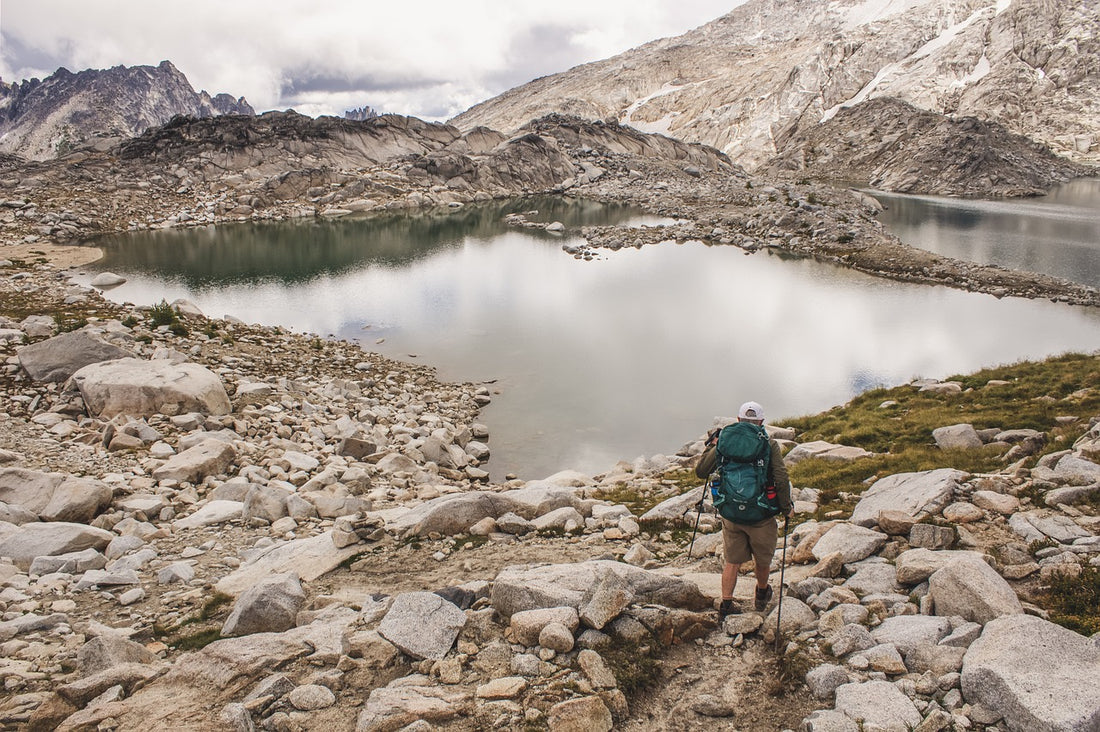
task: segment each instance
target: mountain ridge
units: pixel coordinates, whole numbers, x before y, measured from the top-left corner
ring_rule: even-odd
[[[938,114],[972,116],[1001,123],[1011,132],[1028,136],[1079,162],[1100,161],[1100,84],[1090,71],[1100,59],[1100,15],[1085,2],[1029,0],[913,0],[902,13],[885,14],[874,0],[836,0],[808,5],[790,0],[752,0],[710,23],[677,37],[654,41],[608,59],[535,80],[472,107],[450,121],[462,129],[478,124],[506,131],[544,113],[563,112],[593,119],[606,119],[716,147],[752,170],[780,152],[776,140],[792,128],[826,120],[842,107],[872,98],[891,96]]]
[[[168,60],[156,66],[116,66],[109,69],[88,69],[74,73],[63,67],[44,80],[32,79],[10,84],[0,83],[0,151],[29,159],[42,160],[63,155],[84,145],[105,149],[120,138],[134,137],[181,114],[203,118],[229,114],[254,115],[255,111],[244,98],[222,93],[212,96],[204,90],[196,92],[183,74]]]

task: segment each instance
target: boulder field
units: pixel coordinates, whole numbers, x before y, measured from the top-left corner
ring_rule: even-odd
[[[47,265],[5,270],[0,286],[5,302],[34,302],[40,310],[0,321],[0,422],[0,718],[5,726],[32,729],[456,729],[708,729],[717,723],[755,729],[850,730],[1094,730],[1100,723],[1100,644],[1053,622],[1034,600],[1038,585],[1093,572],[1100,563],[1100,520],[1090,501],[1100,480],[1100,418],[1079,439],[1025,469],[1021,461],[1043,445],[1043,432],[944,425],[934,437],[946,449],[1002,447],[1006,468],[978,476],[949,468],[882,476],[859,495],[849,517],[820,515],[817,491],[795,486],[798,520],[777,552],[772,583],[779,590],[779,562],[785,558],[782,616],[776,599],[762,612],[748,611],[752,582],[743,577],[736,592],[745,610],[718,622],[720,536],[714,516],[703,515],[690,558],[686,551],[697,493],[673,478],[695,464],[703,440],[587,476],[567,470],[541,480],[492,482],[483,467],[493,439],[476,414],[494,395],[481,384],[440,384],[428,368],[388,361],[351,345],[190,314],[177,329],[153,326],[147,310],[112,305]],[[772,427],[793,460],[853,460],[867,453]],[[68,334],[43,334],[40,315],[78,307],[85,323]],[[952,390],[920,381],[911,387],[948,400]],[[628,494],[647,497],[644,514],[615,499]]]

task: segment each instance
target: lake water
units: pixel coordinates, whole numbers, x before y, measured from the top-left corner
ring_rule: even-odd
[[[903,242],[940,254],[983,264],[996,264],[1012,269],[1043,273],[1100,288],[1100,179],[1082,179],[1060,187],[1045,196],[1027,199],[971,200],[926,196],[909,196],[868,191],[887,207],[879,217]]]
[[[550,199],[462,209],[456,213],[143,232],[102,241],[106,256],[94,266],[130,278],[105,294],[115,301],[148,304],[182,297],[193,301],[207,314],[359,340],[367,349],[436,366],[444,380],[491,382],[494,400],[480,416],[491,429],[489,470],[497,479],[510,472],[532,480],[566,468],[597,474],[622,459],[673,452],[749,399],[763,403],[772,422],[826,409],[874,386],[900,384],[921,376],[939,378],[1022,359],[1100,348],[1100,311],[888,281],[813,261],[697,243],[659,245],[604,253],[592,261],[577,261],[560,250],[579,239],[504,227],[499,220],[508,211],[539,208],[538,221],[561,220],[567,227],[627,221],[637,225],[660,223],[628,209]]]

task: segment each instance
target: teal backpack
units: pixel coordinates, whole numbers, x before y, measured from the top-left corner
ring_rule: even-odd
[[[722,429],[717,442],[718,468],[718,480],[712,490],[713,505],[723,517],[737,524],[754,524],[780,513],[777,497],[767,498],[766,483],[770,458],[770,443],[764,426],[746,422],[736,422]]]

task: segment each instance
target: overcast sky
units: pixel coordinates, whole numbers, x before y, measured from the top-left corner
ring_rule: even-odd
[[[529,80],[612,55],[654,39],[676,35],[725,14],[745,0],[419,0],[326,0],[2,0],[0,7],[0,78],[7,82],[47,76],[63,65],[71,71],[122,65],[155,65],[166,58],[177,66],[196,89],[245,97],[258,111],[292,108],[306,114],[337,114],[362,105],[428,119],[446,119],[476,103]]]

